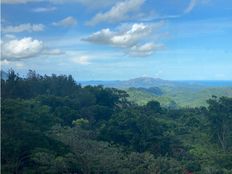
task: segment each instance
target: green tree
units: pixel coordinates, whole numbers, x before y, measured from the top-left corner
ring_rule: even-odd
[[[222,97],[218,99],[215,97],[207,101],[209,105],[208,110],[209,121],[211,128],[211,132],[213,137],[225,152],[226,150],[227,152],[228,148],[231,148],[232,142],[232,100],[231,98],[223,97]]]

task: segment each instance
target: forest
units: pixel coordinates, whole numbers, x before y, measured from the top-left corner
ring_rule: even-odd
[[[150,101],[144,105],[139,105],[128,99],[129,95],[123,90],[98,86],[82,86],[69,75],[40,75],[30,69],[26,77],[21,77],[13,70],[9,70],[8,80],[1,80],[1,173],[6,174],[60,174],[64,173],[71,174],[232,174],[232,98],[212,96],[207,102],[207,106],[197,107],[182,107],[178,108],[164,107],[157,101]]]

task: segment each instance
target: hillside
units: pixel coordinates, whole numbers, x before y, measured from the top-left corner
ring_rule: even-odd
[[[90,85],[94,86],[101,85],[108,87],[112,87],[121,89],[126,90],[129,95],[129,100],[134,102],[140,105],[143,105],[152,100],[156,100],[160,102],[162,106],[169,107],[175,105],[179,107],[192,107],[205,106],[207,105],[206,100],[210,98],[213,95],[220,97],[223,96],[227,96],[232,97],[232,81],[173,81],[163,80],[158,78],[144,77],[140,77],[138,78],[122,81],[95,81],[81,82],[82,86]]]
[[[89,85],[94,86],[98,85],[102,85],[106,87],[111,87],[124,89],[122,88],[128,88],[132,87],[139,88],[139,87],[146,88],[157,86],[157,87],[162,86],[174,86],[185,85],[184,83],[180,82],[171,81],[163,80],[158,78],[146,77],[140,77],[136,78],[127,80],[119,81],[121,80],[111,81],[82,81],[81,84],[85,86]]]
[[[192,107],[207,106],[206,100],[207,100],[213,96],[213,95],[218,97],[225,96],[232,97],[232,87],[224,87],[204,88],[196,90],[195,90],[187,88],[178,88],[164,87],[160,87],[160,90],[162,90],[162,95],[156,95],[155,93],[144,88],[132,88],[126,89],[126,90],[129,95],[129,100],[134,102],[140,105],[144,105],[148,102],[152,100],[156,100],[160,102],[162,106],[167,107],[173,107],[174,105],[180,107]]]

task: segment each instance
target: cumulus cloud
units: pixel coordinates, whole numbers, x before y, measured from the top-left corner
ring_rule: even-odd
[[[50,56],[57,56],[65,54],[65,52],[59,49],[49,48],[45,47],[43,42],[39,40],[33,39],[31,37],[27,37],[20,39],[15,38],[17,37],[4,37],[4,40],[1,41],[1,55],[3,60],[7,60],[14,61],[19,60],[36,57],[37,56],[49,55]]]
[[[148,56],[152,54],[154,50],[158,50],[160,48],[159,44],[155,45],[154,43],[148,42],[146,41],[150,39],[151,34],[153,34],[153,29],[161,25],[160,23],[156,24],[135,23],[134,25],[119,28],[117,31],[113,31],[108,28],[100,30],[100,31],[94,33],[88,37],[81,39],[84,41],[97,44],[110,45],[110,46],[122,48],[125,52],[131,55],[142,56]]]
[[[81,40],[99,44],[106,44],[114,46],[127,47],[132,45],[136,43],[141,39],[147,36],[151,33],[152,29],[153,28],[149,25],[146,25],[142,23],[134,23],[129,29],[121,31],[112,31],[108,28],[100,30],[101,31],[96,32],[88,37]]]
[[[45,12],[49,12],[57,10],[57,8],[55,7],[40,7],[32,9],[33,12],[40,13]]]
[[[32,24],[28,23],[26,24],[22,24],[15,26],[7,26],[2,28],[2,32],[5,33],[12,33],[27,32],[39,32],[44,30],[45,26],[42,24]]]
[[[75,18],[71,16],[70,16],[68,17],[67,17],[57,22],[54,22],[53,25],[56,26],[68,27],[76,25],[77,22]]]
[[[130,48],[128,53],[133,56],[148,56],[152,54],[153,54],[154,51],[162,49],[164,47],[161,45],[156,45],[153,43],[144,43],[146,44],[139,45],[135,45]]]
[[[124,0],[126,1],[119,2],[114,5],[110,10],[103,13],[98,13],[88,22],[86,23],[89,25],[95,25],[102,22],[110,22],[108,23],[123,21],[129,18],[129,14],[134,12],[139,9],[139,7],[146,1],[144,0]]]
[[[98,44],[111,44],[111,39],[115,34],[115,32],[113,32],[108,28],[104,29],[103,29],[97,32],[96,32],[88,37],[81,39],[84,41],[86,41]]]
[[[42,51],[43,47],[43,42],[38,40],[34,40],[30,37],[24,37],[26,38],[18,39],[20,40],[16,39],[7,41],[1,43],[2,52],[1,53],[3,59],[14,60],[18,60],[32,57],[36,56]]]

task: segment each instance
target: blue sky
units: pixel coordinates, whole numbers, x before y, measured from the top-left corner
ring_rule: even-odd
[[[232,1],[228,0],[109,0],[100,0],[96,1],[90,0],[1,0],[1,69],[6,70],[12,68],[21,74],[26,74],[29,69],[35,70],[42,74],[72,74],[76,80],[119,80],[145,76],[173,80],[232,80]]]

